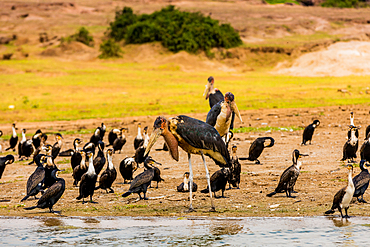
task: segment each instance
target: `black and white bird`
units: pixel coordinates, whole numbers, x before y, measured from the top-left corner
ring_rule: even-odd
[[[112,147],[113,145],[113,153],[116,153],[114,152],[119,151],[120,154],[121,152],[121,150],[123,146],[124,146],[126,142],[126,138],[125,133],[124,135],[126,129],[122,129],[121,133],[118,136],[114,141]]]
[[[32,160],[28,165],[35,163],[35,159],[40,152],[43,151],[43,146],[46,144],[47,136],[45,133],[39,132],[42,130],[37,130],[35,135],[32,138],[32,142],[34,146],[35,149],[33,153],[33,158]],[[38,147],[35,146],[37,146],[38,144]],[[36,145],[35,144],[36,142]]]
[[[18,144],[18,155],[19,160],[23,159],[22,156],[23,156],[23,152],[22,147],[23,149],[23,143],[25,143],[27,141],[26,136],[26,129],[22,129],[21,136],[22,136],[20,142]]]
[[[189,176],[190,174],[189,172],[185,172],[183,176],[184,180],[183,181],[180,185],[177,186],[177,191],[180,192],[189,192],[190,186]],[[194,182],[193,181],[192,187],[192,191],[195,192],[197,191],[197,187],[198,187],[196,183]]]
[[[147,126],[144,128],[143,135],[143,142],[141,142],[140,146],[136,149],[134,157],[137,165],[139,168],[139,165],[145,161],[148,156],[148,154],[145,156],[144,156],[146,148],[149,142],[149,136],[147,131],[148,127]]]
[[[72,176],[73,176],[74,181],[73,184],[75,186],[77,186],[80,181],[82,176],[87,172],[88,168],[88,164],[86,164],[86,158],[85,160],[86,154],[84,151],[79,151],[80,154],[82,158],[80,162],[80,164],[75,167],[74,167]]]
[[[119,168],[121,175],[124,180],[124,183],[127,183],[126,179],[127,180],[132,181],[133,179],[133,174],[137,169],[137,165],[134,158],[132,157],[127,157],[121,161],[120,164]]]
[[[202,94],[204,95],[206,100],[209,99],[209,104],[211,109],[215,104],[216,104],[224,99],[224,97],[220,90],[219,90],[216,88],[214,88],[214,77],[212,76],[211,75],[208,79],[208,83],[206,84],[204,93]]]
[[[308,125],[304,130],[303,132],[303,136],[302,145],[306,145],[306,143],[308,140],[310,145],[312,140],[312,139],[315,129],[320,125],[320,121],[318,120],[314,120],[312,124]]]
[[[44,167],[45,171],[45,177],[44,182],[43,189],[47,188],[53,185],[56,181],[52,175],[52,171],[55,169],[58,169],[54,162],[53,158],[52,157],[52,146],[49,144],[45,145],[44,144],[43,148],[46,152],[47,157],[47,161]]]
[[[258,159],[262,153],[264,149],[264,148],[268,148],[273,146],[275,142],[275,140],[271,137],[259,137],[252,143],[249,149],[249,157],[246,158],[242,157],[238,158],[241,160],[246,160],[255,161],[255,164],[260,164],[260,162]]]
[[[93,134],[90,138],[90,142],[94,144],[96,147],[98,143],[98,142],[102,140],[101,137],[101,127],[97,127],[94,132]]]
[[[352,202],[353,195],[355,191],[355,187],[352,178],[353,170],[353,166],[348,164],[347,169],[349,170],[348,179],[348,184],[336,193],[334,197],[333,202],[331,209],[325,212],[325,214],[333,214],[337,208],[340,213],[342,218],[349,218],[348,214],[348,210],[351,200]],[[345,215],[343,217],[342,209],[346,210],[345,211]]]
[[[13,163],[14,161],[14,156],[12,155],[8,155],[4,157],[0,157],[0,180],[2,176],[6,166]]]
[[[135,151],[141,144],[142,146],[143,141],[144,141],[141,131],[141,123],[138,123],[138,133],[134,140],[134,147]]]
[[[28,207],[23,209],[29,210],[36,209],[34,208],[39,208],[43,209],[45,208],[49,208],[50,212],[54,214],[53,207],[61,197],[63,194],[65,190],[65,180],[61,178],[56,177],[56,173],[60,170],[56,168],[52,171],[51,175],[55,181],[55,183],[47,189],[38,201],[36,206]]]
[[[226,190],[226,185],[229,180],[230,173],[230,169],[228,168],[223,168],[213,173],[210,179],[211,187],[211,189],[214,194],[214,197],[217,198],[225,198],[224,194],[225,188]],[[200,191],[202,193],[209,193],[209,188],[207,185],[207,188]],[[222,191],[222,195],[220,197],[216,197],[216,193],[215,192],[219,191],[220,190]]]
[[[115,167],[114,167],[112,159],[113,159],[113,149],[108,149],[107,152],[107,158],[108,164],[107,168],[101,175],[99,179],[99,186],[95,188],[98,189],[104,189],[108,192],[107,193],[114,193],[114,190],[112,189],[112,185],[115,180],[116,180],[117,174]],[[108,191],[109,188],[109,192]]]
[[[113,129],[109,132],[108,136],[108,140],[109,144],[108,143],[107,147],[111,145],[113,145],[114,141],[120,136],[123,130],[124,129],[127,131],[129,129],[125,128],[121,128],[122,129]]]
[[[21,202],[27,199],[29,198],[27,197],[34,196],[36,200],[37,199],[39,199],[35,196],[40,192],[42,193],[44,192],[42,188],[44,182],[45,176],[45,170],[43,166],[47,159],[46,155],[42,154],[38,154],[34,159],[37,166],[35,170],[30,176],[27,181],[26,190],[27,194],[26,195],[21,201]]]
[[[369,133],[366,140],[362,145],[360,149],[360,154],[361,160],[365,160],[369,162],[370,162],[370,133]]]
[[[60,133],[56,133],[58,134],[55,134],[56,141],[52,147],[52,153],[51,155],[53,160],[55,160],[57,156],[58,156],[63,144],[63,138],[61,134]]]
[[[361,172],[353,178],[354,188],[355,186],[355,191],[353,195],[353,197],[357,198],[358,202],[368,203],[363,199],[363,196],[369,185],[370,177],[369,171],[364,167],[369,165],[365,160],[361,160],[360,162],[360,166]],[[361,197],[361,198],[358,197],[362,196]]]
[[[345,143],[343,147],[343,156],[341,160],[342,161],[349,159],[351,163],[355,161],[353,160],[357,158],[358,143],[358,139],[359,135],[358,128],[352,125],[349,128],[348,135],[348,139]]]
[[[18,144],[22,146],[20,147],[19,152],[19,156],[20,160],[22,155],[23,156],[27,159],[33,154],[35,150],[33,144],[32,140],[30,139],[26,139],[25,132],[26,134],[26,132],[25,128],[23,133],[22,131],[22,141]]]
[[[232,113],[235,113],[242,123],[243,123],[240,113],[236,104],[234,96],[232,93],[228,92],[225,96],[224,100],[219,102],[213,106],[207,115],[206,122],[207,123],[212,126],[217,130],[221,137],[223,137],[226,144],[228,144],[230,140],[229,133],[232,120]]]
[[[100,140],[103,141],[104,140],[104,136],[106,131],[106,127],[104,123],[101,123],[101,126],[97,128],[100,128]]]
[[[275,191],[269,194],[266,196],[271,197],[277,193],[281,193],[285,192],[287,197],[295,198],[297,196],[292,196],[291,193],[294,192],[294,187],[296,183],[298,177],[300,173],[300,168],[302,164],[299,160],[299,158],[303,156],[307,156],[309,155],[301,154],[296,148],[293,152],[292,157],[293,164],[284,171],[281,176],[278,185],[275,190]]]
[[[14,122],[12,125],[12,135],[10,139],[9,140],[9,144],[10,146],[4,150],[7,151],[11,149],[13,149],[14,152],[15,150],[15,148],[18,142],[18,137],[16,131],[17,127],[16,129],[16,125]]]
[[[239,184],[240,186],[241,163],[240,165],[239,160],[237,154],[236,155],[237,150],[237,146],[235,144],[232,148],[232,154],[231,163],[229,181],[228,179],[229,185],[229,189],[231,189],[231,185],[235,188],[240,189]]]
[[[72,170],[81,163],[81,160],[86,157],[84,157],[83,158],[80,152],[81,151],[80,146],[82,144],[82,140],[78,138],[75,138],[73,142],[73,147],[74,147],[71,158],[71,164]]]
[[[160,136],[163,136],[169,149],[169,151],[173,159],[177,161],[179,160],[179,154],[178,147],[180,146],[184,151],[188,153],[189,167],[190,177],[189,175],[190,185],[192,187],[193,179],[193,174],[191,160],[191,154],[201,155],[205,169],[208,187],[211,188],[209,171],[206,164],[204,155],[208,156],[220,167],[231,167],[230,156],[225,143],[215,128],[205,122],[183,115],[178,116],[167,120],[166,118],[159,116],[155,121],[153,131],[150,137],[149,143],[146,149],[144,156],[146,156]],[[192,188],[190,187],[189,192],[190,203],[189,207],[189,211],[194,211],[192,204]],[[215,207],[212,198],[212,192],[210,189],[211,210],[215,212]]]
[[[91,152],[87,153],[87,154],[89,162],[88,169],[86,173],[82,176],[79,188],[79,196],[75,199],[79,200],[82,199],[84,204],[85,203],[84,198],[89,197],[90,197],[90,202],[93,202],[92,198],[95,190],[97,178],[97,174],[95,172],[93,161],[93,154]]]
[[[41,130],[39,128],[32,137],[32,142],[34,146],[35,149],[38,149],[40,147],[42,139],[43,134]]]

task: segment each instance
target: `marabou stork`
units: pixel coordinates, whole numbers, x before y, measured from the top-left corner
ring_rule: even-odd
[[[230,167],[230,157],[226,146],[220,135],[214,127],[202,121],[183,115],[177,116],[168,120],[160,115],[154,122],[154,128],[147,147],[144,156],[148,154],[150,150],[161,135],[163,136],[171,154],[172,158],[178,161],[179,157],[178,147],[180,146],[184,151],[188,153],[189,169],[190,174],[189,178],[190,186],[189,190],[190,196],[190,202],[189,211],[194,211],[192,204],[192,194],[193,174],[191,160],[191,154],[196,154],[201,155],[205,168],[208,187],[211,188],[209,171],[206,164],[204,155],[209,156],[215,163],[221,167]],[[212,191],[209,190],[211,205],[212,206],[211,210],[215,212],[215,207],[212,198]]]
[[[209,99],[210,108],[211,108],[216,104],[224,99],[224,97],[220,90],[219,90],[216,88],[214,88],[214,80],[213,76],[211,76],[208,78],[208,82],[206,86],[205,86],[206,88],[203,95],[203,97],[204,95],[206,100]]]
[[[230,92],[225,94],[224,100],[219,102],[213,106],[207,115],[206,122],[215,128],[219,133],[221,137],[225,137],[225,143],[228,143],[231,138],[228,138],[228,134],[230,130],[232,121],[232,113],[236,114],[242,123],[243,123],[240,113],[234,99],[234,95]]]

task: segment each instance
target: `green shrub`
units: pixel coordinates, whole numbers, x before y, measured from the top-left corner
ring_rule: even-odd
[[[100,47],[101,55],[99,55],[99,58],[103,58],[103,59],[107,58],[116,57],[121,57],[120,53],[122,52],[122,51],[119,45],[113,39],[109,39],[105,41],[100,45]]]
[[[132,9],[128,7],[124,7],[122,11],[116,11],[115,21],[110,23],[110,36],[116,40],[117,41],[124,39],[127,29],[127,27],[137,22],[137,18],[135,14],[134,15]]]
[[[330,7],[347,8],[355,8],[364,7],[368,7],[368,3],[367,5],[366,1],[352,0],[328,0],[321,4],[323,5],[320,6],[326,7]]]
[[[85,27],[81,27],[78,31],[78,32],[74,34],[69,36],[66,38],[62,38],[61,40],[62,44],[63,42],[67,42],[70,43],[71,41],[75,41],[80,42],[86,45],[93,47],[94,45],[93,37],[90,34],[89,36],[89,32]]]
[[[218,21],[205,16],[198,12],[193,13],[189,12],[180,11],[171,5],[149,15],[145,14],[137,16],[133,14],[132,9],[126,7],[121,11],[117,11],[115,21],[110,24],[110,31],[109,35],[116,40],[120,40],[125,39],[126,44],[133,43],[143,43],[156,41],[160,41],[163,46],[174,52],[182,50],[190,52],[196,52],[199,50],[209,51],[212,47],[219,47],[230,48],[242,44],[239,34],[232,28],[230,24],[221,24],[220,26]]]

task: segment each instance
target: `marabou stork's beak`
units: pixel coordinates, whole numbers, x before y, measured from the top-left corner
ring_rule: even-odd
[[[163,131],[161,128],[156,128],[152,133],[150,137],[149,141],[144,154],[144,158],[148,154],[155,143],[161,135]]]
[[[210,84],[209,82],[206,86],[205,84],[205,90],[203,94],[203,97],[204,95],[206,100],[207,100],[209,96],[210,88]]]
[[[244,123],[241,117],[240,113],[236,104],[235,101],[232,101],[230,104],[230,106],[233,112],[235,112],[235,113],[242,123]]]

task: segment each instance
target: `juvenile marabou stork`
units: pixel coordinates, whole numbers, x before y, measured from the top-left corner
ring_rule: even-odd
[[[232,113],[235,113],[242,123],[243,123],[241,116],[235,101],[234,95],[230,92],[225,94],[224,100],[219,102],[213,106],[207,115],[206,122],[215,128],[219,133],[221,137],[225,137],[225,144],[232,138],[228,138],[228,135],[232,121]]]
[[[221,91],[216,88],[214,88],[214,80],[213,76],[211,76],[208,78],[208,82],[205,89],[203,96],[205,96],[206,101],[208,98],[209,100],[210,108],[211,108],[216,104],[224,99],[224,97]]]
[[[178,161],[179,157],[178,147],[180,146],[184,151],[188,153],[189,169],[190,174],[189,178],[190,186],[189,190],[190,196],[190,202],[189,211],[194,211],[192,204],[192,194],[193,174],[191,160],[191,154],[196,154],[201,155],[205,168],[208,187],[211,188],[209,171],[206,164],[204,155],[209,156],[215,163],[221,167],[230,167],[230,157],[226,146],[220,135],[214,127],[202,121],[183,115],[177,116],[168,120],[160,115],[154,122],[154,128],[147,147],[144,156],[148,154],[150,150],[161,135],[163,136],[171,154],[172,158]],[[212,191],[210,189],[209,191],[212,209],[210,210],[215,211],[215,207],[212,198]]]

